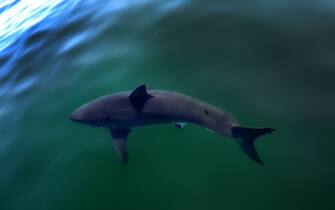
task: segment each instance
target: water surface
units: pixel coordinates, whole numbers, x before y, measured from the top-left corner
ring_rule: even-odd
[[[0,2],[0,166],[0,209],[170,209],[333,209],[332,196],[335,192],[335,171],[333,165],[335,100],[334,96],[335,42],[335,4],[331,0],[315,1],[234,1],[224,0],[198,1],[194,0],[154,1],[143,0],[87,1],[43,1],[13,0]],[[257,127],[275,127],[277,131],[258,140],[256,146],[266,167],[259,166],[246,157],[234,141],[209,132],[205,129],[190,125],[181,130],[172,125],[165,125],[134,130],[129,137],[129,165],[122,165],[115,157],[108,130],[92,128],[69,121],[68,116],[77,107],[88,101],[105,94],[132,89],[141,84],[146,84],[155,89],[166,89],[181,92],[201,99],[230,111],[244,126]]]

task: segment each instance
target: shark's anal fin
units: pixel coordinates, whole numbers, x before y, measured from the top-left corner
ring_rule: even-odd
[[[128,161],[127,142],[127,137],[129,134],[131,130],[132,129],[116,129],[110,128],[110,132],[112,137],[113,145],[114,143],[114,148],[118,157],[123,163],[127,163]]]
[[[149,99],[153,97],[152,95],[148,94],[147,89],[145,85],[142,85],[138,87],[133,91],[131,93],[129,96],[130,101],[132,105],[138,114],[141,113],[142,110],[145,104]]]

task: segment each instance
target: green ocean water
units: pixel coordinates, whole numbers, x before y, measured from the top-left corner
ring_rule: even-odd
[[[281,209],[334,209],[333,197],[335,193],[334,143],[335,89],[335,3],[331,1],[264,1],[227,1],[212,0],[208,1],[97,1],[69,1],[58,6],[55,13],[28,30],[0,54],[0,210],[122,209],[164,209],[168,210],[203,209]],[[255,146],[266,166],[259,166],[245,155],[234,140],[220,136],[196,125],[188,125],[182,131],[173,125],[152,126],[133,130],[128,139],[129,161],[127,165],[121,163],[115,156],[108,130],[90,127],[72,122],[67,118],[77,107],[97,97],[115,92],[133,89],[142,84],[147,84],[150,88],[176,91],[201,99],[231,112],[244,127],[274,127],[276,131],[257,140]]]

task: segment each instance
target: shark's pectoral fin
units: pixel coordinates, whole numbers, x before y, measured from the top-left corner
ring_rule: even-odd
[[[128,161],[127,142],[127,137],[131,130],[132,129],[116,129],[110,128],[110,130],[114,146],[114,148],[118,157],[122,162],[127,163]]]
[[[130,101],[132,105],[138,114],[139,113],[142,111],[142,110],[145,104],[149,99],[153,97],[152,95],[148,94],[147,90],[145,85],[140,85],[142,86],[137,87],[129,96]]]

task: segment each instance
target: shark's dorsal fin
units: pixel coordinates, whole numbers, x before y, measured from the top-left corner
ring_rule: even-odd
[[[141,113],[142,110],[145,104],[149,99],[153,97],[152,95],[148,94],[147,90],[145,85],[142,85],[133,90],[129,96],[130,101],[132,105],[136,111],[137,113]]]
[[[118,129],[110,128],[110,131],[112,138],[114,146],[114,148],[118,157],[122,162],[126,163],[128,162],[127,143],[127,137],[131,130],[132,129]]]

